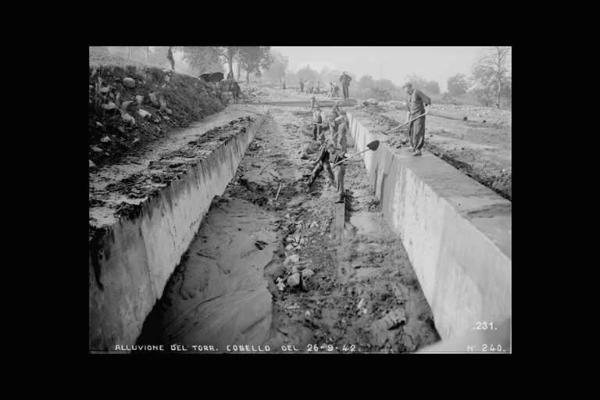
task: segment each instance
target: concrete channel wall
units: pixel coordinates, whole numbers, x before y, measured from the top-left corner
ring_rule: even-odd
[[[504,329],[511,316],[511,203],[428,152],[423,152],[423,157],[414,157],[405,149],[395,149],[384,143],[385,135],[370,132],[366,120],[362,123],[353,115],[349,113],[351,135],[359,152],[371,141],[379,138],[382,142],[377,152],[365,152],[363,159],[376,195],[382,204],[383,211],[389,225],[400,236],[426,297],[432,308],[436,327],[444,343],[458,343],[456,349],[445,347],[445,351],[466,351],[464,342],[456,339],[472,333],[474,329],[487,329],[503,326],[504,336],[509,335],[510,329]]]
[[[234,176],[248,146],[254,138],[256,132],[264,122],[264,118],[258,118],[251,127],[223,144],[192,167],[183,178],[172,182],[156,196],[146,200],[139,215],[132,219],[123,218],[105,230],[99,241],[99,264],[94,267],[91,251],[89,262],[89,329],[90,351],[115,350],[115,345],[134,345],[139,335],[145,319],[162,293],[167,281],[194,237],[215,196],[222,194]],[[102,272],[98,283],[97,270]]]

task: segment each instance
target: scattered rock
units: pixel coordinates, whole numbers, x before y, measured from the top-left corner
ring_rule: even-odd
[[[129,88],[135,88],[136,84],[134,79],[129,77],[125,77],[123,80],[124,87],[125,86]]]
[[[106,104],[101,105],[103,106],[101,107],[106,110],[116,109],[117,107],[115,103],[114,102],[110,102]]]
[[[121,105],[121,110],[123,111],[127,111],[128,108],[133,101],[124,101]]]
[[[99,140],[103,143],[106,143],[111,141],[110,137],[108,136],[106,136],[102,138]]]
[[[277,286],[280,291],[283,291],[285,289],[285,285],[282,278],[280,277],[278,277],[277,280]]]
[[[299,255],[295,254],[293,255],[288,256],[284,262],[284,265],[286,265],[290,263],[298,263],[299,261]]]
[[[136,101],[138,105],[142,105],[143,104],[144,96],[140,95],[136,95]]]
[[[138,116],[139,114],[142,118],[146,118],[151,116],[151,113],[145,110],[141,109],[138,110]]]
[[[149,94],[149,96],[151,103],[155,106],[160,106],[160,102],[158,100],[156,93],[153,92]]]
[[[100,148],[96,146],[93,146],[91,147],[92,151],[99,153],[103,152],[104,151]]]
[[[94,168],[96,167],[95,162],[94,164],[92,160],[89,160],[89,168]]]
[[[300,283],[300,274],[298,273],[293,273],[295,274],[291,274],[287,279],[287,285],[291,287],[294,287],[299,285]]]
[[[134,117],[127,113],[123,113],[122,115],[122,119],[126,122],[131,123],[129,124],[135,125],[136,122]]]
[[[389,330],[394,329],[398,327],[402,324],[406,322],[406,317],[404,309],[396,309],[386,314],[383,318],[382,318],[374,322],[372,326],[376,329],[385,330]]]

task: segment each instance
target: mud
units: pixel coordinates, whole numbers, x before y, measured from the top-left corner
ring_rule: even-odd
[[[173,133],[170,139],[153,143],[140,152],[131,154],[119,163],[104,166],[90,174],[89,183],[89,207],[90,229],[96,229],[113,223],[121,217],[133,217],[139,210],[144,201],[157,194],[174,180],[186,174],[190,168],[198,163],[215,149],[248,127],[257,118],[254,114],[234,110],[222,115],[209,117],[207,121],[194,124],[191,128]]]
[[[335,204],[336,194],[323,173],[309,190],[306,184],[311,168],[310,138],[305,129],[310,119],[304,108],[271,109],[269,121],[256,136],[223,196],[215,201],[184,258],[167,284],[164,294],[145,324],[139,344],[212,345],[218,353],[227,351],[226,346],[236,344],[269,347],[271,352],[281,352],[283,346],[292,345],[300,352],[344,353],[349,352],[411,352],[438,340],[431,311],[423,295],[402,244],[387,227],[359,160],[349,163],[346,172],[346,204]],[[341,231],[336,231],[340,207],[345,207],[346,220],[341,222]],[[179,154],[173,162],[182,162]]]

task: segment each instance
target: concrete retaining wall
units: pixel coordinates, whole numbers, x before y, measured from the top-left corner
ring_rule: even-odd
[[[366,152],[363,157],[370,180],[382,205],[384,214],[389,224],[402,240],[426,297],[432,308],[437,329],[443,340],[464,335],[474,329],[479,321],[493,322],[497,327],[511,316],[511,203],[484,186],[466,176],[428,152],[424,152],[422,157],[414,157],[405,149],[394,149],[382,142],[377,152]],[[350,130],[358,151],[365,149],[367,143],[375,139],[386,140],[384,135],[370,132],[355,116],[349,114]]]
[[[89,324],[90,350],[95,351],[115,350],[115,344],[126,345],[134,344],[141,331],[145,319],[162,293],[168,279],[192,241],[214,197],[222,194],[233,177],[244,154],[264,120],[260,117],[251,127],[220,146],[197,164],[181,179],[172,182],[158,194],[145,202],[139,215],[132,219],[122,218],[104,231],[90,252],[89,267]],[[95,260],[94,255],[99,255],[97,265]]]

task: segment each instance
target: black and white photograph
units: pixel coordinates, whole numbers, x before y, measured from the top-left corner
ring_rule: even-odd
[[[89,354],[159,354],[201,356],[221,354],[478,354],[512,354],[512,46],[205,46],[89,46],[88,158],[89,216]]]

